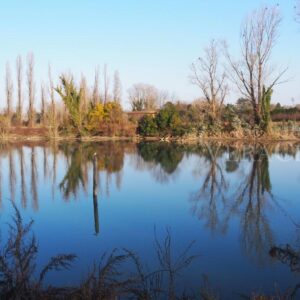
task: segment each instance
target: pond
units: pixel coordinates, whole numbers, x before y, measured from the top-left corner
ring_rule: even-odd
[[[292,291],[300,282],[300,203],[299,199],[300,175],[300,143],[244,144],[240,142],[220,143],[181,144],[145,142],[139,144],[127,142],[71,143],[50,143],[28,142],[2,144],[0,148],[0,207],[1,241],[5,241],[8,236],[8,226],[14,213],[11,201],[15,203],[25,221],[34,220],[33,230],[39,245],[37,264],[38,268],[46,263],[50,257],[58,253],[75,253],[78,258],[71,269],[47,274],[47,283],[58,285],[77,285],[103,254],[117,248],[134,250],[150,268],[158,263],[154,239],[163,240],[169,231],[174,255],[179,255],[194,240],[189,253],[199,255],[189,266],[180,272],[176,287],[197,292],[207,283],[224,299],[240,299],[240,295],[250,295],[254,292],[270,293]]]

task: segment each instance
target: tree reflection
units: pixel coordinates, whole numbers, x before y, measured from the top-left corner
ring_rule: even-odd
[[[19,147],[18,149],[19,161],[20,176],[21,186],[21,200],[22,206],[24,209],[27,205],[26,187],[26,184],[24,171],[25,167],[24,156],[24,152],[23,147]]]
[[[97,155],[97,164],[96,166],[97,172],[106,171],[106,193],[109,194],[109,187],[111,174],[119,174],[122,168],[124,161],[124,148],[122,144],[114,145],[113,143],[101,144],[89,143],[87,144],[65,144],[61,146],[62,151],[68,159],[68,163],[67,171],[59,186],[62,191],[65,198],[67,199],[72,195],[76,197],[79,187],[86,189],[89,179],[88,171],[93,163],[95,154]],[[119,186],[121,186],[121,176],[119,176],[117,180]]]
[[[178,168],[179,163],[181,162],[184,156],[185,148],[183,145],[181,145],[170,143],[158,143],[154,142],[152,143],[142,142],[137,145],[138,154],[143,160],[143,165],[148,164],[148,169],[152,170],[152,172],[156,180],[161,183],[166,182],[169,180],[171,174],[175,174],[175,172]],[[141,164],[141,161],[138,162]]]
[[[31,147],[31,192],[33,203],[33,209],[37,211],[39,208],[38,198],[37,183],[38,178],[36,177],[38,176],[37,171],[36,160],[36,156],[35,147]]]
[[[205,144],[198,147],[192,151],[205,160],[201,161],[199,165],[204,173],[203,182],[199,190],[195,193],[193,193],[190,200],[192,204],[192,213],[202,220],[205,220],[206,226],[213,232],[217,231],[221,225],[220,214],[219,210],[221,205],[222,204],[217,202],[220,200],[224,206],[226,199],[225,192],[227,191],[228,185],[224,175],[222,167],[219,160],[223,155],[226,149],[221,144]]]
[[[81,184],[84,189],[86,186],[86,177],[84,177],[83,168],[83,161],[84,163],[82,152],[82,146],[80,145],[75,148],[71,149],[70,150],[68,145],[64,145],[64,149],[66,153],[71,153],[70,155],[71,157],[66,174],[65,175],[59,186],[62,191],[65,198],[66,199],[68,199],[72,193],[75,197],[77,195],[77,191]]]
[[[51,143],[48,148],[41,144],[43,148],[37,147],[37,142],[31,143],[16,145],[0,145],[0,156],[3,169],[7,170],[8,176],[3,175],[2,179],[9,194],[13,196],[16,190],[16,173],[20,186],[21,202],[23,207],[27,206],[27,197],[32,200],[32,205],[35,210],[39,209],[38,196],[38,188],[43,176],[45,182],[52,181],[52,187],[53,193],[59,187],[64,199],[76,198],[82,190],[87,192],[93,200],[95,234],[100,232],[98,202],[105,192],[108,196],[113,182],[120,190],[122,183],[122,170],[124,165],[125,153],[130,153],[137,169],[146,169],[160,182],[165,182],[179,173],[186,166],[184,158],[191,156],[191,161],[196,169],[194,175],[200,175],[197,189],[190,197],[192,213],[199,218],[212,233],[225,233],[232,219],[237,219],[240,225],[240,240],[242,248],[247,255],[260,263],[265,260],[266,249],[270,247],[274,239],[274,235],[268,219],[268,211],[274,200],[270,176],[268,154],[288,155],[295,158],[297,153],[292,144],[274,144],[263,147],[259,145],[253,145],[245,150],[244,144],[233,144],[213,143],[188,145],[165,143],[142,142],[138,144],[121,142],[75,143]],[[66,159],[66,169],[62,163]],[[25,166],[29,166],[28,175]],[[0,187],[3,185],[0,177]]]
[[[137,148],[139,153],[146,162],[150,161],[159,164],[166,173],[171,174],[175,171],[182,159],[184,154],[184,147],[181,145],[165,143],[140,143]]]
[[[46,179],[48,176],[49,170],[48,161],[47,156],[48,158],[47,152],[47,148],[45,145],[43,148],[43,168],[44,178]]]
[[[92,183],[93,205],[94,224],[95,234],[98,235],[100,230],[99,218],[98,199],[100,172],[105,170],[106,176],[106,194],[109,195],[109,189],[111,174],[116,174],[116,183],[120,189],[122,176],[120,174],[124,161],[124,145],[120,144],[114,145],[113,143],[97,144],[88,143],[89,144],[67,144],[60,146],[63,152],[68,159],[68,164],[67,171],[59,186],[62,191],[65,198],[68,199],[72,195],[76,197],[79,189],[81,186],[84,190],[87,188],[89,180],[89,167],[92,167]]]
[[[54,142],[50,144],[34,141],[28,141],[23,143],[6,143],[0,144],[0,206],[2,209],[2,200],[3,196],[7,199],[16,197],[16,193],[20,193],[20,201],[23,208],[28,208],[27,199],[29,196],[33,210],[38,211],[39,205],[38,188],[42,182],[50,183],[50,190],[52,184],[52,196],[54,200],[56,196],[55,193],[58,186],[64,199],[68,200],[72,197],[77,198],[83,189],[86,193],[92,195],[94,232],[98,236],[100,229],[98,199],[101,191],[109,196],[110,186],[114,181],[117,188],[121,190],[122,182],[122,170],[124,163],[125,152],[132,153],[136,152],[136,144],[132,143],[122,142],[77,143],[73,142],[62,143]],[[105,178],[103,192],[100,186],[100,175]],[[60,177],[63,170],[63,166],[62,162],[65,157],[66,167],[65,173]],[[5,187],[4,192],[9,194],[2,195],[2,191],[3,182],[5,182]],[[6,170],[7,176],[3,177],[3,169]],[[62,178],[57,186],[57,178]],[[16,187],[17,177],[19,186]]]
[[[2,196],[3,198],[2,191],[2,162],[0,158],[0,208],[2,208],[3,204],[3,203]]]
[[[265,250],[269,248],[273,241],[273,234],[267,215],[268,209],[272,203],[269,201],[273,199],[272,189],[269,171],[269,160],[266,148],[259,146],[255,146],[253,149],[249,172],[242,181],[239,186],[235,196],[233,197],[234,201],[227,215],[227,221],[234,215],[239,216],[241,227],[241,242],[242,248],[248,256],[255,260],[257,263],[262,264],[266,259],[265,255],[266,251]]]
[[[270,249],[269,254],[273,259],[277,259],[278,260],[282,263],[288,265],[292,273],[299,273],[300,271],[300,251],[294,250],[288,243],[287,245],[280,247],[274,246]],[[293,289],[289,289],[288,292],[289,299],[299,299],[295,297],[300,289],[300,284],[299,282]]]
[[[12,201],[16,200],[15,199],[15,196],[16,180],[15,164],[14,161],[13,152],[11,148],[9,151],[9,177],[10,195]]]
[[[277,259],[281,262],[288,265],[291,271],[294,272],[300,272],[300,252],[295,250],[288,244],[286,246],[280,247],[274,246],[270,249],[269,254],[272,258],[276,258]]]
[[[97,155],[95,152],[93,159],[93,202],[94,214],[94,218],[95,234],[98,235],[99,233],[99,221],[98,202],[98,181],[97,162]]]
[[[273,202],[272,188],[269,171],[269,163],[268,152],[271,153],[275,149],[255,145],[251,147],[227,146],[217,143],[212,143],[208,144],[203,144],[189,150],[194,154],[198,155],[199,159],[197,174],[201,176],[201,185],[198,191],[192,194],[190,198],[192,205],[192,213],[205,223],[205,226],[210,229],[212,233],[218,232],[225,233],[231,221],[234,217],[238,219],[240,223],[240,238],[241,246],[246,255],[258,263],[261,264],[266,261],[266,251],[273,242],[273,233],[267,216],[268,210]]]
[[[52,158],[52,200],[54,199],[55,195],[56,185],[57,167],[57,156],[58,148],[56,142],[55,142],[51,144]]]

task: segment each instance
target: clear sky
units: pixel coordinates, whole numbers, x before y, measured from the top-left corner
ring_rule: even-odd
[[[1,1],[0,18],[1,51],[0,58],[0,73],[4,79],[5,62],[9,61],[14,69],[16,55],[21,54],[25,59],[28,52],[34,52],[36,61],[36,77],[38,86],[41,79],[47,80],[47,65],[51,62],[54,75],[71,70],[78,79],[83,72],[92,83],[95,66],[107,64],[112,76],[115,69],[119,70],[123,87],[123,104],[127,107],[127,90],[133,83],[144,82],[175,93],[181,99],[189,101],[202,94],[188,82],[189,65],[201,54],[201,49],[212,39],[226,39],[233,52],[238,53],[240,25],[245,16],[254,9],[266,4],[270,5],[279,4],[283,18],[279,41],[274,52],[273,61],[279,66],[289,66],[288,76],[289,82],[278,87],[274,94],[274,101],[279,101],[285,104],[292,104],[292,97],[300,104],[300,24],[295,22],[295,0],[262,1],[258,0],[128,0],[15,0]],[[236,95],[232,92],[229,102],[236,101]],[[4,80],[0,80],[0,89],[4,91]]]

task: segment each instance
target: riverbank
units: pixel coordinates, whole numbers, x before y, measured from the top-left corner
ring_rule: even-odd
[[[226,141],[263,142],[269,142],[300,141],[300,138],[293,133],[283,132],[274,132],[273,134],[256,136],[252,135],[243,136],[239,134],[231,133],[229,134],[223,133],[215,135],[204,134],[200,135],[189,135],[182,137],[170,137],[172,136],[162,137],[157,136],[149,137],[145,137],[137,135],[129,136],[97,136],[85,135],[80,137],[72,134],[63,134],[51,135],[49,128],[39,127],[30,128],[26,127],[20,127],[16,128],[12,128],[6,133],[1,135],[0,140],[1,142],[10,141],[47,141],[51,140],[58,141],[80,141],[84,142],[117,141],[133,141],[131,142],[150,141],[177,142],[182,143],[209,141]]]

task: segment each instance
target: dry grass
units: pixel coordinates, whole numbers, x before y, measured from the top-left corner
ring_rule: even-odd
[[[9,226],[9,236],[5,244],[1,245],[0,260],[0,299],[16,299],[20,300],[27,299],[92,299],[107,300],[119,298],[148,300],[153,299],[194,299],[194,297],[178,291],[176,283],[181,272],[193,262],[196,256],[190,254],[192,243],[177,257],[173,256],[170,232],[168,230],[165,239],[161,242],[155,237],[155,250],[158,261],[158,268],[150,269],[141,263],[139,256],[132,251],[126,249],[120,250],[116,249],[111,252],[102,256],[99,263],[95,265],[79,286],[60,288],[46,285],[46,277],[49,272],[70,269],[76,259],[76,254],[60,254],[52,257],[36,277],[37,271],[36,262],[38,251],[38,243],[32,231],[33,221],[25,225],[17,207],[13,203],[14,209],[14,215]]]

